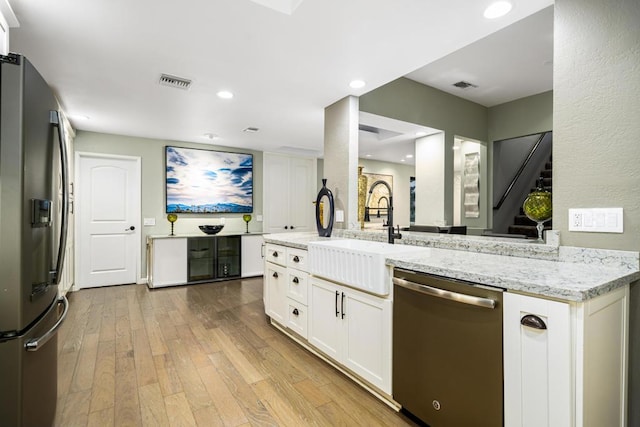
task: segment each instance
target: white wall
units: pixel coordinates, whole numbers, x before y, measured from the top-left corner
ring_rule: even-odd
[[[415,160],[417,165],[415,170],[416,184],[416,200],[415,225],[446,225],[445,201],[447,197],[446,186],[446,170],[452,172],[447,176],[451,177],[449,185],[450,193],[447,199],[452,200],[452,194],[453,172],[451,167],[447,167],[445,148],[445,134],[442,132],[416,139],[415,143],[416,149]],[[450,158],[454,157],[451,152]]]

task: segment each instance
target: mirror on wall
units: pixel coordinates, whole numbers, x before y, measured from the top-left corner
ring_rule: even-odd
[[[553,84],[553,5],[404,76],[406,82],[381,88],[361,96],[361,108],[395,118],[381,117],[364,111],[360,113],[359,153],[364,172],[394,174],[394,219],[395,224],[468,225],[474,235],[492,226],[492,176],[490,144],[486,140],[517,136],[532,132],[525,130],[533,127],[529,107],[511,107],[509,103],[551,91]],[[407,94],[420,90],[415,83],[429,87],[427,98],[418,100]],[[536,112],[552,118],[552,104],[538,103]],[[413,176],[415,188],[415,218],[412,222],[410,184]],[[410,121],[419,121],[435,127],[421,126]],[[401,172],[408,177],[395,179]],[[425,195],[425,187],[432,189]],[[398,87],[399,93],[391,92]]]

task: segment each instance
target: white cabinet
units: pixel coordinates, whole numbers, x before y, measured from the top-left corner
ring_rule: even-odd
[[[246,277],[259,276],[263,275],[264,269],[264,263],[262,253],[264,242],[262,235],[241,235],[241,277]]]
[[[148,243],[148,286],[151,288],[178,285],[187,283],[187,238],[176,237],[170,238],[154,239]]]
[[[309,277],[309,342],[324,353],[387,394],[391,395],[391,340],[392,300],[378,297],[314,277]]]
[[[307,250],[288,248],[277,245],[267,244],[266,248],[265,277],[265,313],[281,325],[292,330],[303,338],[307,339],[307,290],[308,274],[306,270]]]
[[[263,182],[264,212],[264,231],[270,233],[293,231],[312,231],[315,226],[315,207],[313,203],[317,196],[316,169],[316,160],[309,158],[301,158],[269,153],[264,153],[264,178]]]
[[[287,278],[286,267],[279,265],[270,263],[266,263],[265,270],[266,298],[265,304],[266,308],[266,314],[276,321],[284,325],[287,317]]]
[[[628,326],[628,285],[610,293],[579,303],[554,301],[510,293],[504,293],[504,370],[505,426],[513,427],[614,426],[626,426],[626,387]],[[546,330],[524,325],[526,316],[535,316],[544,323]]]

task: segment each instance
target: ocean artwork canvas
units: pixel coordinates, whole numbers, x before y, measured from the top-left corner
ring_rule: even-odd
[[[251,213],[253,209],[253,154],[248,154],[169,146],[165,146],[166,172],[166,213]]]

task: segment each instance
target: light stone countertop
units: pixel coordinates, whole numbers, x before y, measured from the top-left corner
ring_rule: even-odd
[[[168,234],[151,235],[147,235],[147,240],[156,239],[186,238],[199,237],[210,237],[219,236],[223,237],[228,236],[242,236],[261,235],[265,234],[261,232],[250,232],[248,233],[244,232],[222,231],[216,234],[210,235],[200,231],[195,231],[192,233],[185,233],[172,235]]]
[[[480,253],[473,250],[458,250],[424,247],[421,251],[396,257],[391,255],[386,258],[388,264],[399,268],[503,288],[509,291],[514,291],[569,301],[584,301],[609,292],[615,289],[640,279],[639,256],[637,252],[616,251],[565,247],[560,246],[556,260],[541,259],[519,256],[505,255],[502,247],[499,254]],[[264,234],[265,242],[303,249],[311,242],[345,238],[341,237],[322,238],[315,233]]]

